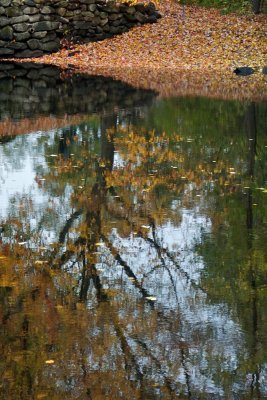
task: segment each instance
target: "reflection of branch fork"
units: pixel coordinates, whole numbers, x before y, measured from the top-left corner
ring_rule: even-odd
[[[158,317],[166,323],[164,324],[168,324],[172,323],[167,316],[164,315],[164,312],[155,307],[155,304],[148,292],[142,285],[138,280],[136,276],[130,267],[121,257],[117,250],[107,238],[103,235],[101,235],[101,239],[103,240],[110,251],[114,258],[123,268],[130,280],[139,291],[142,295],[144,299],[151,307]],[[191,397],[190,381],[190,377],[186,363],[186,359],[184,350],[185,342],[180,333],[178,340],[178,345],[180,352],[181,365],[183,366],[186,383],[189,397]],[[175,391],[172,384],[172,380],[163,372],[164,379],[167,387],[170,392],[174,393]],[[137,343],[142,344],[143,350],[147,346],[137,338]],[[182,319],[178,318],[180,326],[182,325]],[[176,293],[178,305],[179,305],[178,297]],[[155,356],[151,359],[155,361]],[[174,283],[171,276],[172,283]],[[159,364],[158,360],[156,364]]]

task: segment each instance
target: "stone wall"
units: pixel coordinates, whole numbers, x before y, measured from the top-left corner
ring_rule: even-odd
[[[60,47],[60,39],[64,37],[73,41],[85,41],[100,40],[121,33],[125,32],[135,25],[156,22],[160,15],[157,11],[153,3],[146,4],[140,3],[133,5],[129,3],[116,3],[112,1],[98,0],[0,0],[0,57],[37,57],[47,53],[57,51]]]

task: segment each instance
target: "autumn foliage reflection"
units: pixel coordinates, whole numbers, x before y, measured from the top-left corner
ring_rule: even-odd
[[[224,395],[229,397],[236,386],[248,379],[243,371],[247,368],[253,374],[260,374],[258,364],[264,365],[265,353],[252,351],[265,343],[257,332],[264,328],[262,304],[257,286],[266,272],[263,250],[252,253],[253,243],[245,243],[252,229],[263,224],[254,217],[254,226],[241,225],[244,239],[240,265],[244,265],[243,260],[249,260],[248,267],[257,278],[254,283],[246,278],[247,268],[242,276],[244,293],[253,286],[253,343],[243,352],[244,341],[250,343],[251,335],[245,340],[239,326],[251,327],[250,323],[237,313],[232,317],[224,304],[228,302],[235,311],[234,297],[230,289],[226,297],[224,275],[217,272],[212,254],[214,242],[220,259],[223,253],[232,254],[232,215],[226,202],[231,202],[247,216],[251,214],[251,200],[242,208],[244,184],[250,184],[259,202],[264,191],[253,189],[265,173],[256,160],[255,147],[248,145],[248,139],[239,142],[238,153],[231,150],[227,136],[221,137],[216,147],[214,134],[205,137],[205,146],[200,145],[202,138],[193,134],[167,132],[140,127],[132,115],[128,118],[121,114],[103,114],[81,124],[56,131],[54,139],[45,145],[46,167],[36,169],[36,180],[47,198],[46,207],[40,210],[29,195],[14,200],[1,232],[1,318],[2,360],[0,366],[3,379],[1,391],[6,398],[105,399],[166,399],[199,397],[209,381],[215,397],[220,391],[222,359],[224,363]],[[180,229],[187,214],[195,222],[187,222],[186,229],[199,229],[198,235],[208,235],[204,246],[194,233]],[[176,231],[183,234],[184,246],[175,238],[170,244],[164,232]],[[209,238],[216,232],[228,245],[224,247]],[[209,272],[201,279],[198,267],[205,260]],[[228,355],[230,348],[238,366],[234,375]],[[229,245],[224,236],[225,229],[229,230]],[[247,362],[248,353],[256,357]],[[189,246],[186,236],[194,238]],[[215,279],[219,282],[218,288],[213,288]],[[199,256],[205,245],[209,249]],[[199,368],[209,362],[211,367]],[[224,269],[224,258],[219,267]],[[238,290],[233,284],[235,296]]]

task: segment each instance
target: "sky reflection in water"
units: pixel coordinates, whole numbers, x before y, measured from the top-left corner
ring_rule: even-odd
[[[266,300],[267,296],[266,235],[266,104],[242,103],[201,98],[182,98],[160,99],[152,92],[138,91],[122,83],[99,77],[77,76],[64,81],[57,69],[41,69],[30,65],[26,67],[12,66],[0,81],[0,131],[2,135],[0,146],[0,216],[1,220],[0,275],[1,354],[0,369],[2,376],[1,397],[11,399],[148,399],[201,398],[206,399],[267,398]]]

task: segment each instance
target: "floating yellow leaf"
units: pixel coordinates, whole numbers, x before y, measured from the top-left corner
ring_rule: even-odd
[[[37,399],[41,399],[48,398],[48,394],[46,393],[40,393],[36,395],[36,397]]]
[[[36,260],[35,263],[35,265],[41,265],[49,263],[47,262],[49,261],[41,260]]]

